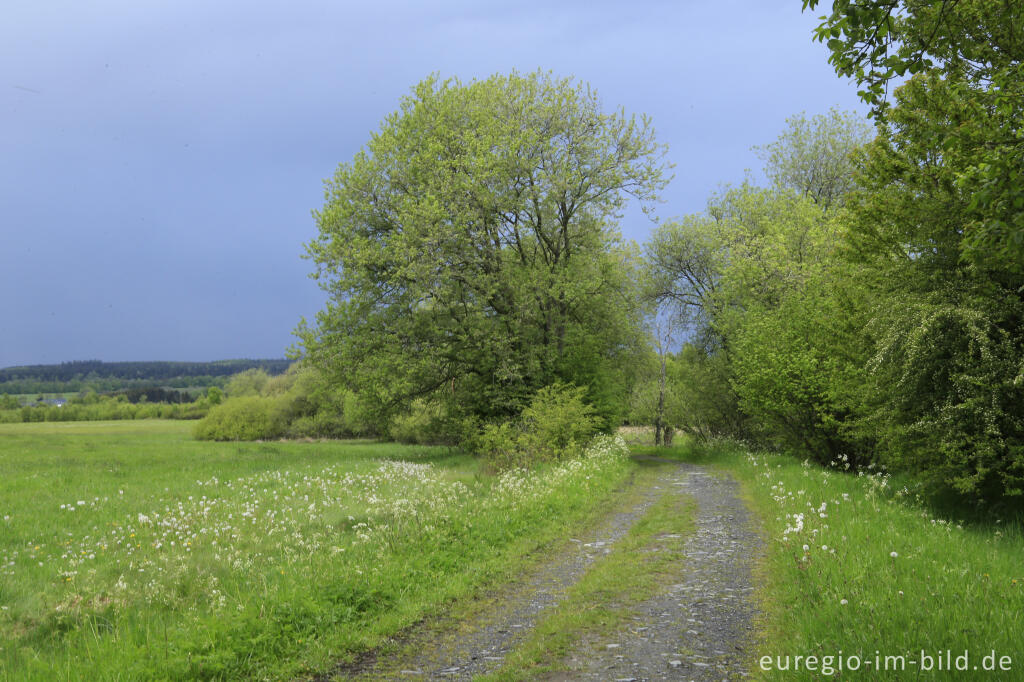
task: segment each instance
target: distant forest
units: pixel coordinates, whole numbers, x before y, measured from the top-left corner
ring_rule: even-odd
[[[19,366],[0,369],[0,394],[63,393],[92,390],[100,393],[157,386],[176,388],[223,386],[230,376],[251,369],[260,368],[272,375],[282,374],[292,363],[286,359],[237,359],[210,362],[104,362],[96,360],[67,362],[59,364]]]

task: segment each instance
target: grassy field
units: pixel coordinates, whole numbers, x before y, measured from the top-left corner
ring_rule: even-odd
[[[767,679],[819,679],[830,677],[865,679],[903,679],[919,676],[928,679],[1024,679],[1024,535],[1019,521],[994,518],[968,525],[936,514],[887,474],[877,471],[851,472],[842,460],[825,469],[787,457],[753,454],[729,443],[707,448],[684,444],[657,453],[711,466],[732,473],[743,483],[751,505],[764,520],[768,551],[762,570],[763,641],[757,655],[771,657],[760,673]],[[815,657],[797,662],[794,656]]]
[[[581,523],[631,469],[621,446],[610,439],[593,448],[586,459],[536,471],[489,476],[476,461],[446,449],[360,442],[216,443],[192,441],[187,422],[145,421],[0,425],[0,529],[0,677],[11,679],[211,679],[244,677],[279,679],[315,672],[367,648],[443,606],[517,570],[535,549],[566,532],[566,524]]]

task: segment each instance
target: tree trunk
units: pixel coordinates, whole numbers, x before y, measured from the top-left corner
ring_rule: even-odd
[[[655,446],[665,445],[665,433],[666,429],[664,419],[665,397],[666,371],[666,363],[663,349],[660,351],[660,360],[659,394],[657,411],[655,421]]]

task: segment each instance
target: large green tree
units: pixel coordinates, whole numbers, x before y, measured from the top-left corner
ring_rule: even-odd
[[[836,0],[815,33],[830,48],[830,60],[839,75],[852,78],[863,88],[859,93],[880,120],[889,121],[890,85],[909,74],[915,76],[928,97],[914,96],[921,119],[918,131],[930,128],[932,152],[946,161],[958,190],[968,199],[956,246],[965,261],[1024,274],[1024,4],[1016,0]],[[816,8],[819,0],[803,0],[804,9]]]
[[[842,207],[854,185],[853,152],[869,138],[869,128],[858,117],[833,111],[825,116],[790,118],[786,131],[774,142],[760,149],[772,187],[763,189],[745,183],[712,198],[705,212],[659,226],[648,245],[649,292],[655,299],[690,322],[693,342],[679,358],[677,375],[697,385],[674,391],[685,400],[689,429],[700,434],[728,433],[760,439],[822,460],[854,449],[845,426],[865,356],[857,324],[862,319],[863,299],[851,275],[857,268],[840,262],[837,254],[844,232]]]
[[[873,299],[868,328],[872,350],[858,425],[878,440],[880,457],[975,500],[1008,501],[1024,492],[1024,172],[1024,3],[1007,0],[834,0],[816,35],[828,45],[837,73],[856,79],[879,124],[879,134],[859,158],[858,190],[848,199],[848,245]],[[889,83],[908,74],[912,76],[889,95]],[[804,0],[804,8],[817,6],[817,0]]]
[[[326,186],[326,204],[315,214],[320,234],[307,247],[318,277],[331,299],[312,325],[299,328],[309,360],[388,412],[419,398],[444,403],[450,412],[486,418],[516,414],[538,388],[558,380],[584,385],[609,420],[628,389],[628,359],[640,345],[640,311],[636,304],[636,249],[622,242],[616,224],[628,199],[635,198],[648,208],[666,183],[667,168],[649,120],[603,110],[597,95],[587,86],[539,72],[496,76],[467,84],[430,78],[419,84],[351,162],[342,164]]]

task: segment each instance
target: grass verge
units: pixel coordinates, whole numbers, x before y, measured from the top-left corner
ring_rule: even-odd
[[[690,444],[658,450],[658,454],[725,469],[739,479],[764,523],[768,537],[761,593],[764,642],[751,666],[764,679],[902,679],[916,675],[929,679],[1024,679],[1024,537],[1020,522],[995,519],[967,524],[938,516],[881,471],[850,472],[841,460],[828,469],[779,455],[753,454],[734,444],[722,443],[705,446]]]

